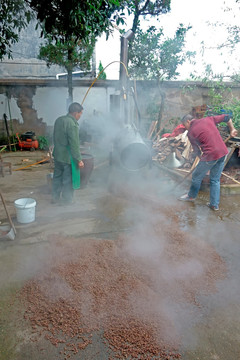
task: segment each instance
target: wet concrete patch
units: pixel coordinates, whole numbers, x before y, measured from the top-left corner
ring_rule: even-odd
[[[51,236],[63,236],[70,235],[66,243],[81,243],[87,236],[100,243],[106,239],[116,244],[118,237],[128,237],[128,251],[134,259],[155,263],[155,256],[163,251],[165,242],[169,244],[169,233],[175,240],[179,239],[179,234],[191,235],[193,253],[189,259],[183,257],[190,253],[188,247],[180,254],[178,260],[183,256],[181,266],[164,267],[165,257],[161,262],[162,268],[153,274],[178,279],[177,286],[181,289],[181,280],[200,271],[203,260],[192,262],[201,244],[213,251],[226,265],[226,269],[220,275],[212,279],[216,286],[213,294],[200,291],[195,298],[196,302],[186,307],[185,303],[178,304],[172,299],[160,304],[165,306],[165,312],[171,319],[181,334],[181,355],[183,360],[236,360],[239,356],[239,291],[239,258],[240,254],[239,227],[239,197],[221,196],[220,212],[216,213],[207,208],[208,193],[201,193],[195,204],[180,203],[176,199],[178,195],[185,191],[184,185],[175,189],[171,180],[171,187],[167,187],[168,181],[155,172],[145,171],[140,182],[138,173],[130,176],[130,192],[127,191],[127,179],[120,179],[120,185],[124,184],[124,191],[118,191],[120,186],[115,186],[115,192],[108,193],[108,183],[100,181],[100,173],[96,173],[97,181],[93,179],[87,188],[76,193],[77,204],[68,209],[50,206],[50,194],[46,186],[47,165],[43,165],[40,171],[33,171],[32,183],[29,178],[24,182],[25,174],[19,174],[20,183],[14,184],[18,177],[11,178],[12,186],[9,185],[9,176],[3,185],[4,193],[18,232],[16,242],[0,242],[1,277],[1,295],[5,293],[4,300],[5,305],[13,298],[13,292],[44,269],[48,270],[51,259],[51,252],[55,248]],[[14,323],[19,319],[16,312],[10,312],[9,307],[4,305],[4,311],[0,316],[4,330],[0,341],[4,356],[1,360],[45,359],[62,360],[59,350],[43,338],[30,342],[31,329],[27,323],[21,322],[18,329]],[[24,226],[16,223],[13,201],[17,197],[32,193],[37,198],[37,211],[36,222]],[[110,359],[109,348],[102,342],[101,333],[93,332],[93,343],[81,352],[81,359]],[[159,236],[155,236],[152,229],[159,224]],[[61,256],[67,255],[62,247]],[[164,235],[167,227],[169,232],[168,236]],[[157,242],[162,238],[161,247]],[[79,359],[79,354],[71,358]],[[12,313],[11,322],[7,321]],[[138,299],[141,303],[142,295]]]
[[[230,304],[227,306],[215,308],[211,313],[202,318],[201,322],[191,329],[191,339],[188,339],[187,346],[191,350],[184,350],[184,360],[222,360],[226,359],[231,360],[235,360],[240,358],[240,328],[239,317],[235,315],[240,313],[240,305]]]

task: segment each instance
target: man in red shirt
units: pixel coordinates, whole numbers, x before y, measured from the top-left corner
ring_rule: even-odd
[[[210,172],[210,203],[207,205],[213,210],[219,210],[220,194],[220,179],[224,166],[225,157],[228,153],[228,150],[216,126],[219,122],[226,122],[229,128],[230,136],[233,137],[237,135],[237,131],[234,127],[230,115],[222,115],[206,117],[201,119],[194,119],[192,115],[188,114],[182,118],[181,122],[188,131],[188,136],[193,148],[193,149],[197,156],[201,157],[199,162],[192,174],[192,181],[190,189],[188,193],[181,196],[178,200],[187,201],[194,201],[197,196],[203,179],[209,170]]]

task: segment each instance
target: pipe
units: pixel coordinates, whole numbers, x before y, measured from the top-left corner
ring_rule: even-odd
[[[30,167],[34,165],[39,164],[46,161],[49,161],[49,158],[46,158],[42,160],[32,164],[28,165],[27,166],[12,170],[15,171],[16,171],[24,169]]]
[[[119,61],[113,61],[111,62],[103,69],[101,71],[98,75],[94,80],[88,89],[82,101],[81,105],[83,105],[84,102],[90,90],[99,77],[106,68],[110,65],[117,62],[123,65],[125,69],[127,76],[129,77],[128,71],[126,66],[123,62]]]

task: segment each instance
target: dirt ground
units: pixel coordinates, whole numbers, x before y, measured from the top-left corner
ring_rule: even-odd
[[[201,192],[195,204],[178,202],[177,197],[187,190],[188,183],[176,188],[177,182],[154,166],[130,173],[109,166],[107,159],[96,149],[90,149],[94,156],[95,166],[87,187],[76,191],[74,204],[66,207],[51,204],[51,194],[47,176],[53,169],[50,162],[28,166],[45,158],[46,154],[40,151],[4,154],[4,160],[12,163],[13,173],[0,178],[0,188],[17,232],[14,240],[2,237],[0,241],[0,287],[1,295],[0,318],[0,360],[47,360],[81,359],[86,360],[134,359],[235,360],[240,358],[240,295],[239,264],[240,246],[239,235],[240,215],[239,211],[240,195],[221,196],[220,212],[213,212],[207,207],[208,191]],[[36,204],[35,222],[21,225],[17,220],[14,201],[21,198],[35,198]],[[6,224],[8,220],[4,208],[0,203],[0,225]]]

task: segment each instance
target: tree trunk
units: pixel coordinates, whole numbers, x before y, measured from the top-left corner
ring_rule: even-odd
[[[165,93],[163,93],[160,89],[160,93],[161,101],[159,112],[158,114],[158,118],[157,129],[159,133],[162,129],[162,116],[164,111],[165,99]]]
[[[72,70],[68,69],[67,68],[68,75],[67,77],[68,81],[67,79],[68,85],[68,98],[69,104],[73,102],[73,89],[72,74]]]
[[[71,104],[73,101],[73,90],[72,73],[73,69],[72,62],[72,54],[73,50],[70,46],[70,48],[68,48],[68,62],[67,71],[68,75],[67,79],[68,83],[68,104]]]
[[[96,48],[94,45],[94,49],[92,55],[92,77],[94,77],[95,79],[96,75],[96,71],[97,67],[96,60]]]
[[[138,25],[139,17],[139,13],[136,8],[136,13],[135,13],[132,27],[132,31],[135,33],[137,29]]]

